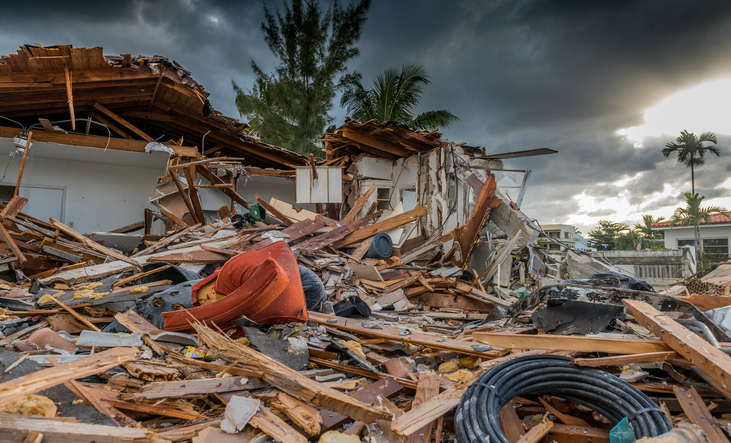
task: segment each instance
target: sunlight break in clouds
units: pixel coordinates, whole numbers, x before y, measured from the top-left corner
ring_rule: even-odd
[[[731,119],[728,114],[731,107],[731,78],[713,80],[673,94],[664,99],[651,108],[645,111],[644,116],[645,123],[639,126],[618,130],[619,135],[624,135],[637,146],[641,146],[644,138],[652,136],[670,135],[675,137],[684,129],[697,134],[710,131],[719,134],[731,134]]]

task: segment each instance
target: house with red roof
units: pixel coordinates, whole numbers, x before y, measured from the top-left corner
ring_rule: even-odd
[[[701,241],[703,242],[703,251],[706,253],[715,253],[729,255],[729,243],[731,240],[731,212],[728,213],[712,214],[710,222],[701,221],[699,225]],[[664,233],[665,248],[670,249],[677,249],[683,246],[695,246],[695,241],[694,226],[691,225],[683,227],[679,223],[671,227],[669,220],[652,224],[652,230],[661,231]]]

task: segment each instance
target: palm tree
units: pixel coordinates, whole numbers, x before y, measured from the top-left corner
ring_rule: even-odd
[[[720,151],[716,146],[708,145],[704,145],[705,141],[717,145],[717,138],[715,134],[711,132],[702,133],[699,139],[694,133],[690,133],[686,130],[683,130],[680,136],[676,138],[676,142],[668,143],[661,153],[667,158],[673,153],[677,154],[677,160],[684,165],[691,168],[692,189],[691,194],[695,194],[694,185],[694,167],[701,166],[705,163],[704,156],[708,151],[720,157]]]
[[[346,76],[342,83],[344,89],[341,101],[341,106],[345,107],[348,114],[353,119],[364,122],[374,119],[381,122],[392,121],[406,125],[415,130],[421,129],[434,130],[440,127],[449,127],[451,123],[459,119],[453,114],[446,110],[434,110],[415,115],[415,108],[420,102],[424,87],[430,82],[424,66],[420,64],[409,63],[402,66],[400,73],[396,68],[390,67],[378,74],[371,89],[365,89],[361,82],[362,77],[358,74]]]
[[[663,235],[661,231],[654,231],[652,228],[652,224],[658,223],[666,219],[663,217],[658,217],[656,220],[652,215],[646,214],[642,215],[643,222],[634,225],[634,230],[648,240],[658,239],[662,238]],[[655,250],[655,244],[650,242],[650,248]]]
[[[726,213],[727,209],[717,206],[701,207],[702,201],[705,197],[698,194],[684,193],[688,205],[684,208],[677,208],[674,213],[670,221],[671,228],[678,224],[681,226],[686,227],[692,224],[695,228],[695,243],[699,257],[699,262],[702,263],[703,255],[703,247],[700,234],[699,225],[702,220],[709,224],[711,220],[711,215],[719,213]]]

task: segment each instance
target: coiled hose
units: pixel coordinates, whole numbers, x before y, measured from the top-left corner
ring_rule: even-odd
[[[551,394],[587,407],[616,423],[627,416],[638,438],[657,436],[673,429],[670,420],[649,397],[612,374],[602,370],[571,365],[572,358],[552,355],[532,355],[517,358],[492,368],[471,385],[462,397],[455,416],[456,435],[459,443],[510,443],[500,428],[499,413],[502,407],[515,397],[530,394]]]

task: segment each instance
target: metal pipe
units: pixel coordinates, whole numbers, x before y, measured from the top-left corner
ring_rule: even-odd
[[[677,322],[683,325],[691,325],[696,327],[700,329],[710,344],[729,355],[731,355],[731,348],[723,348],[708,326],[694,318],[688,319],[676,319]]]

